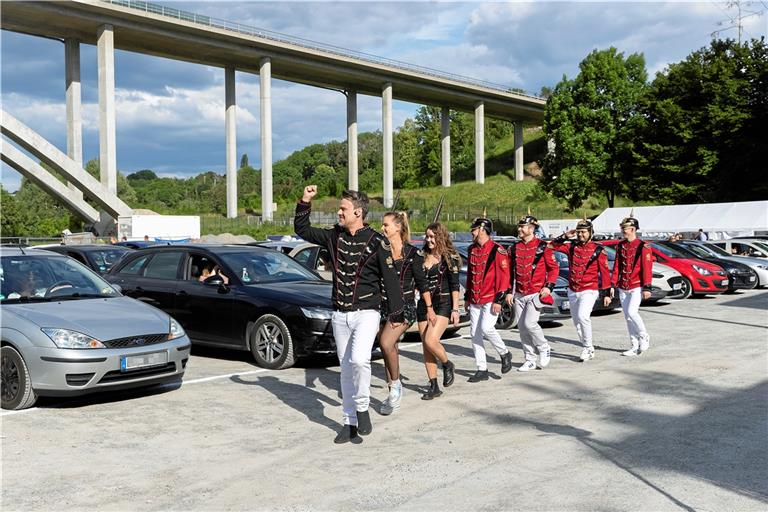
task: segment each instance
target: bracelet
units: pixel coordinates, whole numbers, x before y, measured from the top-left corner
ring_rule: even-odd
[[[455,312],[457,313],[460,311],[457,309],[452,309],[451,312]]]
[[[432,308],[434,307],[430,304],[431,305],[426,305],[426,308]]]

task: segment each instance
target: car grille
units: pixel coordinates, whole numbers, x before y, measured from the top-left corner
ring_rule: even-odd
[[[83,373],[81,374],[66,374],[65,378],[68,385],[73,386],[83,386],[87,384],[96,373]]]
[[[167,332],[162,334],[151,334],[140,336],[136,336],[121,338],[105,341],[103,343],[106,348],[126,348],[143,346],[161,343],[168,340],[168,336]]]
[[[146,377],[168,373],[172,373],[176,371],[176,365],[174,362],[170,362],[165,365],[157,367],[134,370],[126,372],[116,370],[108,372],[103,376],[99,382],[101,384],[118,382],[128,380],[132,380],[141,377]]]

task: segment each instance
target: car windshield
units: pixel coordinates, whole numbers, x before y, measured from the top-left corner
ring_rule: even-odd
[[[246,285],[282,282],[291,281],[320,280],[321,278],[292,259],[278,251],[266,250],[254,250],[256,251],[232,252],[221,253],[220,257],[240,279]]]
[[[700,245],[694,244],[685,244],[683,247],[692,253],[696,256],[700,258],[708,258],[717,257],[718,255],[704,247]]]
[[[104,274],[108,273],[110,270],[128,251],[124,249],[106,248],[97,250],[89,251],[87,255],[94,269],[96,269],[99,273]]]
[[[690,257],[676,250],[658,243],[654,243],[651,245],[665,256],[669,258],[688,258]]]
[[[716,256],[720,257],[725,256],[734,256],[723,249],[715,245],[711,244],[707,244],[705,248],[706,249],[712,251],[712,253]]]
[[[116,297],[120,294],[100,277],[71,258],[30,255],[19,255],[17,256],[3,256],[0,260],[0,299],[3,304],[7,303],[91,298],[104,297]]]
[[[568,268],[569,266],[568,256],[565,254],[561,252],[557,251],[553,251],[558,264],[561,268]]]
[[[759,248],[766,254],[768,254],[768,244],[767,244],[760,242],[753,242],[753,244]]]

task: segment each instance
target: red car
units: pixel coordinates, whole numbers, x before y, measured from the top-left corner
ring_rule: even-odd
[[[678,251],[658,243],[650,242],[651,244],[654,261],[667,265],[678,271],[683,276],[682,291],[679,298],[686,298],[692,294],[697,295],[702,295],[726,292],[729,283],[727,274],[720,266],[694,258],[690,258]],[[606,240],[599,243],[610,246],[618,244],[621,240]]]

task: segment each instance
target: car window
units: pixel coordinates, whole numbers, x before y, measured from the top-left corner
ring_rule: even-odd
[[[229,268],[233,270],[243,283],[247,285],[252,284],[268,283],[303,280],[321,280],[318,276],[302,266],[293,259],[279,252],[262,250],[257,251],[220,253],[220,257]]]
[[[310,264],[309,264],[314,248],[309,247],[299,251],[295,256],[294,254],[294,259],[305,267],[310,268]]]
[[[137,258],[128,264],[118,271],[118,274],[133,275],[139,275],[143,267],[151,255],[146,255],[141,257]]]
[[[103,274],[108,273],[115,264],[128,252],[124,250],[106,248],[106,249],[88,252],[88,256],[91,261],[93,268]]]
[[[323,271],[332,271],[332,260],[330,254],[328,250],[324,248],[319,248],[318,258],[316,264],[316,270]]]
[[[722,256],[732,256],[722,248],[722,245],[706,244],[705,248],[709,251],[711,251],[714,255],[719,257]]]
[[[144,272],[144,276],[148,278],[163,279],[176,279],[179,262],[182,255],[181,251],[163,251],[155,254],[148,264]]]
[[[0,260],[0,298],[3,303],[36,300],[55,300],[119,296],[118,292],[100,277],[75,260],[59,257],[42,257],[35,255],[22,255],[18,256],[3,256]]]
[[[665,256],[669,258],[686,258],[686,255],[676,250],[663,245],[656,243],[652,243],[653,248],[660,252]]]
[[[693,244],[686,244],[684,247],[694,255],[700,258],[710,258],[714,255],[701,246]]]
[[[81,263],[86,264],[87,266],[87,262],[84,257],[80,254],[72,251],[68,251],[67,254],[68,256],[73,258]]]

